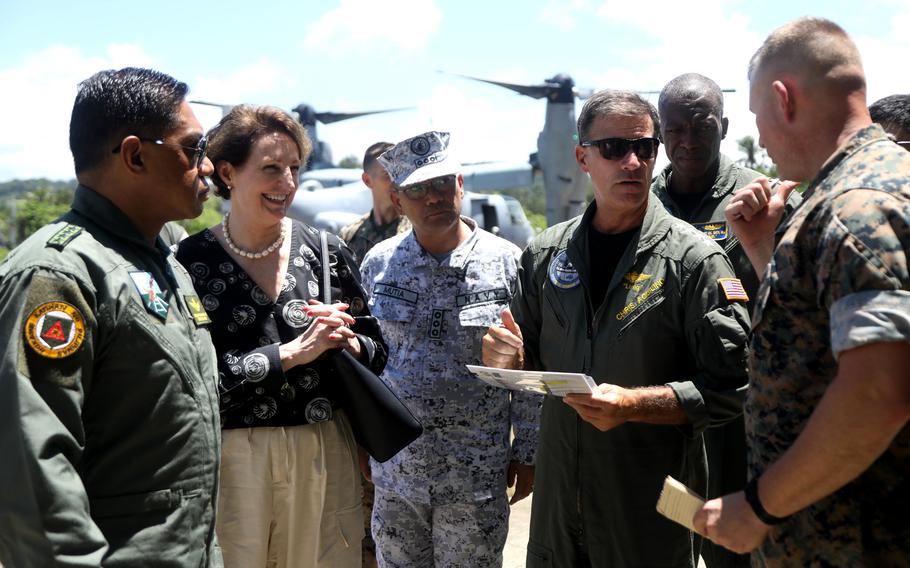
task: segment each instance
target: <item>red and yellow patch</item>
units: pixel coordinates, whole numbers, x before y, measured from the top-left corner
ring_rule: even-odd
[[[56,359],[70,356],[80,348],[85,338],[85,327],[84,318],[77,308],[65,302],[56,301],[44,303],[31,312],[26,321],[25,328],[25,337],[28,344],[35,352],[44,357]]]
[[[740,300],[741,301],[748,301],[749,298],[740,280],[736,278],[721,278],[717,280],[728,301]]]

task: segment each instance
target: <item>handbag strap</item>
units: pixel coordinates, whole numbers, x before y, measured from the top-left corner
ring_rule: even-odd
[[[323,304],[331,304],[332,299],[331,294],[330,280],[331,272],[330,262],[328,250],[327,233],[324,229],[320,229],[320,238],[321,256],[322,272]]]

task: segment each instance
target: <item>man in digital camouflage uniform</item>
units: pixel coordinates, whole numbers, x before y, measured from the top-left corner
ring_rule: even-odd
[[[413,230],[375,245],[362,262],[362,273],[371,313],[378,318],[389,347],[389,359],[382,377],[424,425],[423,435],[386,463],[370,462],[376,490],[372,527],[380,566],[411,568],[442,566],[501,567],[509,513],[505,486],[516,484],[513,504],[532,492],[540,396],[494,388],[473,377],[464,365],[481,363],[481,340],[487,328],[499,321],[500,310],[509,303],[515,290],[520,250],[510,243],[479,228],[473,220],[460,216],[464,185],[459,165],[448,149],[449,133],[429,132],[399,143],[378,158],[396,184],[392,199],[412,223]]]
[[[383,153],[394,145],[387,142],[377,142],[368,147],[364,155],[362,181],[370,189],[373,199],[372,210],[358,220],[342,229],[340,235],[355,254],[358,261],[362,261],[367,252],[378,242],[407,231],[411,227],[407,218],[398,211],[392,201],[393,185],[388,173],[376,159]]]
[[[749,184],[762,174],[734,162],[720,151],[720,145],[727,132],[728,120],[724,115],[724,102],[722,89],[710,78],[693,72],[673,78],[661,91],[658,103],[661,137],[670,164],[654,179],[650,189],[670,214],[691,224],[722,247],[729,258],[749,297],[747,304],[750,310],[758,287],[758,280],[751,263],[727,225],[723,211],[736,190]],[[709,468],[708,497],[715,497],[742,489],[746,482],[746,451],[744,425],[742,416],[721,427],[708,429],[704,432]],[[708,541],[702,544],[702,556],[709,568],[728,566],[750,566],[748,555],[738,555]],[[792,193],[788,205],[789,212],[800,202],[799,193]]]
[[[784,224],[782,235],[775,248],[774,231],[781,217],[784,200],[795,184],[784,182],[776,192],[764,181],[739,190],[727,209],[727,218],[762,279],[756,306],[749,362],[751,385],[745,406],[750,481],[745,491],[709,501],[694,519],[698,531],[737,552],[757,549],[753,560],[765,566],[906,566],[910,560],[910,521],[905,513],[910,493],[910,289],[910,155],[891,142],[880,126],[872,124],[866,105],[864,72],[856,46],[839,26],[824,19],[802,18],[773,31],[754,55],[749,66],[750,107],[756,116],[761,141],[785,178],[808,182],[802,204]]]
[[[882,126],[885,131],[894,138],[895,142],[910,152],[910,95],[891,95],[878,100],[869,107],[871,119]]]
[[[199,216],[209,191],[203,178],[214,170],[205,155],[205,134],[185,99],[188,86],[163,74],[143,68],[100,72],[80,84],[72,114],[69,138],[79,183],[70,212],[35,233],[12,252],[0,268],[0,343],[6,350],[0,362],[0,453],[5,456],[0,471],[0,563],[8,567],[93,566],[195,568],[221,566],[221,556],[215,544],[214,521],[220,450],[216,358],[206,326],[209,321],[195,293],[189,276],[157,236],[166,221]]]
[[[698,551],[691,532],[659,515],[654,506],[668,474],[704,493],[707,479],[702,431],[731,420],[741,412],[742,389],[746,383],[745,352],[748,323],[744,291],[722,249],[700,231],[671,216],[657,199],[649,199],[651,176],[658,149],[659,118],[653,106],[632,91],[602,91],[587,100],[579,118],[576,157],[581,169],[590,175],[596,197],[582,216],[550,228],[534,239],[522,256],[519,278],[520,289],[511,303],[516,329],[508,312],[503,314],[504,326],[492,326],[484,340],[484,362],[492,367],[588,373],[599,385],[594,395],[547,396],[543,406],[527,567],[695,566]]]

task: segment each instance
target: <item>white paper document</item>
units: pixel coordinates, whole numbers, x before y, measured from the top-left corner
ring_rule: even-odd
[[[701,509],[705,502],[703,498],[674,478],[667,475],[656,508],[659,513],[671,520],[693,531],[695,530],[693,520],[696,513]]]
[[[594,392],[596,385],[590,376],[579,373],[545,372],[501,369],[474,365],[466,365],[467,368],[481,380],[493,386],[520,391],[528,391],[562,397],[571,393],[589,394]]]

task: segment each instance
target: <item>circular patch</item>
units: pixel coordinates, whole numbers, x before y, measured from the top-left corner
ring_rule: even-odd
[[[267,376],[270,367],[268,359],[263,353],[254,353],[244,358],[243,365],[243,373],[249,382],[258,382],[262,380]]]
[[[63,358],[73,354],[80,348],[85,338],[85,325],[83,317],[77,308],[65,302],[49,302],[41,305],[31,312],[26,321],[25,328],[25,334],[28,344],[35,352],[44,357],[55,359]]]
[[[277,412],[277,403],[274,398],[268,397],[263,397],[262,399],[253,404],[253,412],[256,417],[261,420],[267,420],[273,417]]]
[[[232,263],[228,262],[224,262],[220,264],[219,263],[219,268],[220,272],[227,274],[233,272],[234,270],[234,266]]]
[[[307,405],[305,409],[305,417],[308,422],[312,423],[326,421],[332,419],[332,411],[331,404],[328,399],[320,397],[312,400]]]
[[[360,297],[356,297],[351,300],[350,307],[350,313],[355,316],[360,314],[363,310],[365,306],[364,300]]]
[[[310,322],[310,317],[304,309],[308,305],[302,300],[292,300],[285,305],[282,310],[282,318],[292,327],[298,328],[307,326]]]
[[[296,287],[297,283],[296,277],[290,273],[286,273],[283,283],[281,288],[282,292],[286,293],[292,290]]]
[[[429,152],[430,148],[430,144],[427,138],[422,136],[413,138],[410,144],[410,148],[413,153],[420,156],[424,156]]]
[[[312,262],[316,260],[316,254],[311,248],[304,244],[300,247],[299,251],[301,256],[308,262]]]
[[[296,267],[301,268],[307,265],[307,263],[305,259],[299,256],[295,256],[292,262]]]
[[[565,248],[556,254],[551,261],[548,268],[548,275],[552,284],[558,288],[563,289],[571,289],[579,285],[580,281],[578,273],[568,258]]]
[[[309,280],[307,284],[310,297],[318,298],[319,294],[319,286],[317,282],[313,280]]]
[[[298,385],[305,390],[310,390],[319,385],[319,373],[312,369],[305,369],[297,381]]]
[[[199,278],[205,278],[209,273],[209,269],[207,265],[201,262],[195,262],[190,265],[190,273]]]
[[[225,281],[221,279],[213,279],[208,282],[207,287],[209,291],[215,294],[219,294],[225,291],[226,287],[227,287]]]
[[[280,394],[282,398],[289,401],[293,401],[296,396],[296,391],[293,386],[285,382],[280,389]]]
[[[220,305],[219,300],[214,296],[210,294],[207,294],[203,296],[202,300],[204,308],[208,311],[213,311],[217,310]]]

